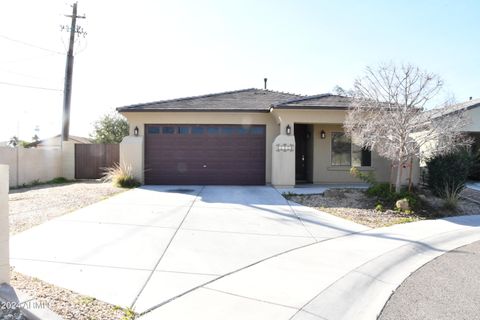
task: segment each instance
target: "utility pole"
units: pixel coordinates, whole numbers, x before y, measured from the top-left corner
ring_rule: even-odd
[[[72,7],[73,7],[72,15],[66,15],[67,17],[71,17],[71,26],[62,26],[61,29],[66,30],[70,32],[69,46],[67,56],[65,74],[63,106],[62,129],[62,141],[68,141],[69,137],[70,110],[72,87],[72,81],[73,69],[74,57],[73,53],[75,38],[76,33],[86,35],[82,28],[76,25],[76,18],[85,18],[85,16],[77,16],[77,3],[75,2]]]

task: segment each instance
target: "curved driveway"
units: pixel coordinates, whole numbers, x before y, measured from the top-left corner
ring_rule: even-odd
[[[114,304],[132,307],[146,319],[375,319],[393,290],[411,273],[426,262],[449,250],[480,239],[480,216],[459,217],[434,221],[425,221],[372,230],[342,219],[287,201],[272,187],[162,187],[141,187],[16,235],[12,240],[12,263],[19,271]]]

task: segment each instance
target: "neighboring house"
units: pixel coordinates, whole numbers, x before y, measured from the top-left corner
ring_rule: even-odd
[[[58,135],[27,144],[25,147],[28,148],[45,148],[60,147],[61,143],[61,135]],[[88,138],[69,135],[69,142],[73,142],[75,144],[91,144],[92,140]]]
[[[466,133],[473,138],[473,143],[472,147],[473,151],[478,151],[480,148],[480,99],[471,99],[467,101],[450,106],[445,108],[445,113],[451,113],[460,110],[466,110],[466,115],[470,120],[470,124],[460,130]]]
[[[306,96],[260,89],[246,89],[228,92],[139,104],[117,108],[120,113],[126,117],[130,125],[130,133],[120,145],[120,162],[132,165],[135,176],[146,184],[198,184],[255,185],[272,184],[276,186],[291,186],[302,183],[352,183],[360,181],[350,175],[350,167],[357,166],[360,170],[374,172],[378,181],[389,181],[391,174],[390,162],[374,153],[351,144],[349,139],[344,135],[342,125],[348,108],[349,98],[330,94]],[[418,178],[418,168],[414,169],[414,183]]]

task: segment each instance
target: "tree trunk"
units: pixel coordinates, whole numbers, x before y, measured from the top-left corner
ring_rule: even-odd
[[[400,160],[398,163],[398,164],[396,180],[395,187],[395,192],[398,193],[401,191],[401,182],[402,168],[402,164]]]

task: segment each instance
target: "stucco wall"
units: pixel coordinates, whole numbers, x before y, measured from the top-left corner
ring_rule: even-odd
[[[279,131],[278,125],[273,117],[268,113],[246,113],[234,112],[230,113],[208,112],[130,112],[121,113],[128,119],[130,127],[130,134],[133,135],[134,128],[138,127],[140,136],[144,136],[144,125],[147,124],[236,124],[251,125],[255,124],[266,125],[266,182],[271,183],[272,144]],[[144,161],[142,152],[142,162]],[[121,156],[120,160],[123,161]]]
[[[62,176],[61,164],[61,153],[60,148],[52,149],[31,148],[27,149],[19,147],[18,148],[0,147],[0,164],[4,164],[10,166],[9,175],[9,185],[13,187],[20,186],[23,184],[28,184],[36,180],[43,181],[47,181],[57,177]]]
[[[467,127],[461,129],[461,131],[470,132],[480,132],[480,108],[478,107],[466,111],[466,115],[469,119],[470,120],[470,124],[466,126]]]
[[[0,284],[9,282],[10,275],[9,262],[9,215],[8,205],[9,179],[8,175],[9,171],[8,166],[4,165],[0,165]]]
[[[314,148],[313,157],[314,164],[313,179],[314,183],[343,183],[360,182],[359,180],[351,176],[350,171],[351,166],[331,166],[331,144],[332,132],[344,132],[341,124],[316,124],[314,127],[314,131],[312,134]],[[379,181],[386,182],[390,180],[390,162],[384,158],[380,157],[374,152],[372,152],[371,167],[364,167],[359,169],[366,171],[374,171],[376,179]],[[326,131],[326,138],[321,140],[320,136],[321,130]]]
[[[132,157],[131,153],[135,153],[134,161],[136,169],[142,172],[141,180],[143,180],[143,134],[145,124],[242,124],[246,125],[257,124],[266,124],[266,182],[281,185],[291,185],[295,180],[295,159],[294,154],[278,154],[271,149],[275,144],[280,142],[284,143],[286,138],[289,144],[292,143],[295,123],[314,124],[312,134],[313,154],[311,158],[313,166],[309,169],[314,183],[345,183],[360,182],[349,174],[350,167],[331,167],[331,132],[343,131],[342,126],[345,115],[345,110],[274,110],[270,113],[241,113],[197,112],[140,112],[122,113],[128,120],[132,137],[135,126],[139,128],[139,136],[137,140],[128,139],[128,145],[121,146],[121,153],[120,160]],[[372,152],[372,167],[360,169],[374,171],[378,181],[389,181],[391,173],[390,162]],[[293,132],[291,136],[285,136],[285,128],[289,124]],[[320,139],[320,132],[323,128],[327,134],[326,139]],[[418,168],[415,168],[413,180],[418,181]],[[404,180],[408,179],[408,170],[404,170],[403,176]],[[277,171],[276,176],[272,178],[272,169]]]

